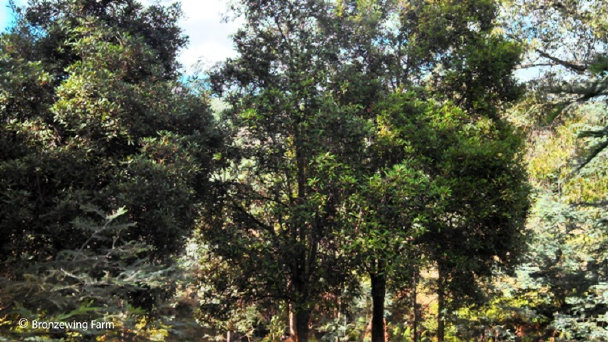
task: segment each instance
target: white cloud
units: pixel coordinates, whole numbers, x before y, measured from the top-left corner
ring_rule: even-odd
[[[184,16],[180,22],[180,25],[185,33],[189,38],[189,43],[187,47],[180,52],[179,60],[187,73],[191,73],[197,70],[197,63],[199,68],[205,69],[212,66],[216,63],[235,55],[231,38],[230,36],[235,33],[241,22],[231,21],[225,23],[222,19],[228,12],[228,2],[221,0],[182,0],[181,3]],[[158,1],[143,0],[143,4],[149,4]],[[175,1],[163,0],[160,4],[169,4]]]
[[[228,14],[228,0],[139,0],[145,5],[156,3],[167,5],[177,1],[181,2],[184,15],[180,22],[183,31],[189,38],[189,43],[186,48],[182,50],[178,58],[186,73],[191,74],[197,71],[197,67],[204,70],[223,60],[236,54],[234,50],[231,37],[241,25],[241,21],[233,21],[225,22],[221,19]],[[0,0],[0,33],[11,23],[12,15],[8,7],[8,0]],[[27,0],[15,0],[18,6],[25,5]]]

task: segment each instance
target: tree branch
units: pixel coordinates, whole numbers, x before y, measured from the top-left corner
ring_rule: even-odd
[[[573,62],[568,61],[560,59],[549,54],[539,49],[534,50],[542,57],[546,58],[554,62],[567,68],[577,72],[580,73],[587,71],[587,67],[582,65],[576,64]]]
[[[608,147],[608,140],[607,140],[603,142],[595,146],[595,147],[592,151],[585,159],[577,168],[574,172],[578,172],[587,165],[600,153],[607,147]]]

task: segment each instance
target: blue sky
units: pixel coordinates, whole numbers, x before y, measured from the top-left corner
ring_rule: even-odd
[[[192,73],[198,69],[206,69],[218,62],[235,55],[231,39],[231,35],[235,33],[240,24],[239,22],[223,22],[222,18],[226,13],[228,2],[223,0],[181,0],[184,16],[179,23],[185,34],[189,36],[189,46],[182,51],[178,59],[188,73]],[[8,6],[10,0],[0,0],[0,32],[9,27],[14,17]],[[146,5],[157,2],[164,4],[169,4],[176,1],[170,0],[139,0]],[[15,0],[17,5],[25,5],[28,0]]]
[[[0,0],[0,31],[4,31],[11,23],[13,19],[13,14],[9,8],[9,0]],[[14,2],[18,5],[22,5],[26,3],[26,1],[24,0],[17,0]]]
[[[241,22],[223,22],[222,18],[226,13],[227,0],[181,0],[184,16],[179,23],[185,34],[189,36],[189,46],[180,52],[179,60],[187,74],[192,74],[197,71],[203,71],[226,58],[234,56],[235,52],[231,40],[231,35],[236,32]],[[0,0],[0,33],[13,23],[14,15],[9,8],[9,0]],[[516,77],[523,81],[533,78],[538,74],[540,70],[524,69],[515,72]],[[146,5],[155,2],[167,5],[175,0],[139,0]],[[15,0],[16,4],[20,6],[25,5],[28,0]]]

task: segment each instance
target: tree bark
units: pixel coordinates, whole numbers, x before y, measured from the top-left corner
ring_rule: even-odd
[[[309,335],[309,327],[310,311],[308,310],[300,309],[294,311],[293,316],[293,332],[295,333],[292,337],[293,342],[304,342],[308,341]]]
[[[412,291],[411,300],[413,308],[412,331],[412,342],[418,342],[418,319],[417,296],[417,290],[418,274],[418,270],[419,269],[415,268],[412,279]]]
[[[340,322],[341,320],[341,312],[342,308],[341,297],[338,297],[337,299],[338,303],[337,312],[336,322]],[[335,342],[339,342],[339,338],[337,335],[335,338]]]
[[[289,304],[289,323],[290,341],[295,342],[304,342],[308,341],[309,334],[309,330],[310,310],[304,308],[296,303],[297,304]]]
[[[372,335],[371,342],[385,342],[384,310],[384,306],[386,286],[386,279],[385,274],[371,274],[372,298],[373,307],[372,314]]]
[[[297,334],[296,324],[294,312],[292,303],[288,305],[289,309],[289,333],[292,338],[292,340],[294,340]]]
[[[445,328],[445,318],[443,313],[445,306],[445,287],[444,270],[440,262],[438,265],[438,283],[437,292],[438,298],[437,331],[437,342],[444,342]]]

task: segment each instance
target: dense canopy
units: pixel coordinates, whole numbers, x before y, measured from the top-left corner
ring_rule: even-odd
[[[176,58],[188,41],[180,29],[180,5],[143,4],[135,0],[31,0],[22,8],[15,7],[17,21],[0,38],[0,340],[91,341],[187,340],[258,341],[591,341],[608,339],[607,267],[607,89],[608,6],[601,1],[383,0],[237,0],[227,7],[243,24],[232,38],[236,54],[208,70],[186,75]]]

